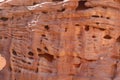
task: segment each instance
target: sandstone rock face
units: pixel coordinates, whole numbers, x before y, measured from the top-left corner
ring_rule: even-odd
[[[4,0],[0,2],[0,54],[2,57],[2,60],[0,56],[0,80],[120,80],[120,0]]]
[[[0,64],[1,62],[0,66],[0,70],[1,70],[5,67],[6,63],[6,59],[0,55]]]

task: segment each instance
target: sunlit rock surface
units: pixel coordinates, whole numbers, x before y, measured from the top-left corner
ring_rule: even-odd
[[[1,70],[5,67],[6,63],[6,61],[4,57],[0,55],[0,70]]]

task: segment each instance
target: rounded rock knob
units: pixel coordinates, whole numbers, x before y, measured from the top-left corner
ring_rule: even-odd
[[[0,71],[5,67],[6,63],[6,59],[4,57],[0,55]]]

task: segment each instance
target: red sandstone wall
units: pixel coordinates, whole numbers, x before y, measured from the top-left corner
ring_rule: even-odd
[[[120,0],[6,0],[0,3],[0,80],[120,80]]]

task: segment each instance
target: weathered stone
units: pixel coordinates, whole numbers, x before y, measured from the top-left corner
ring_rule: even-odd
[[[0,80],[119,80],[120,78],[120,13],[120,0],[5,0],[0,2],[0,59]]]

